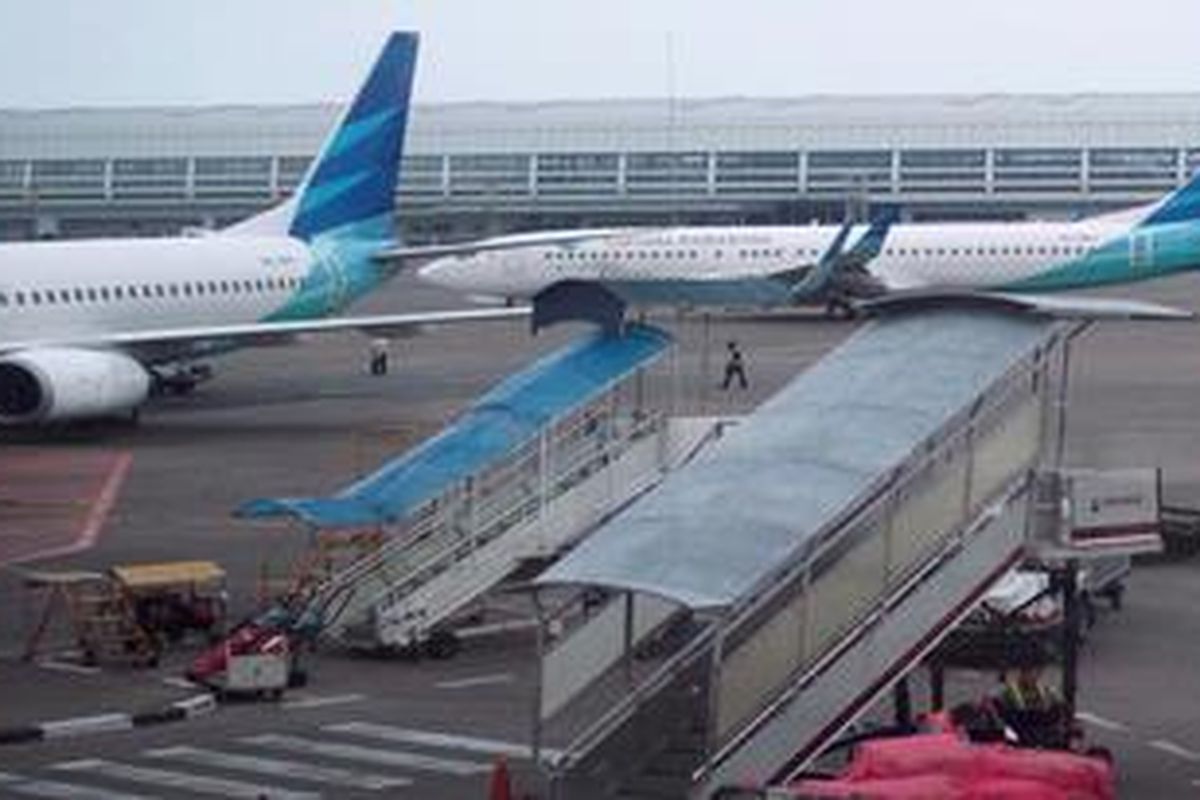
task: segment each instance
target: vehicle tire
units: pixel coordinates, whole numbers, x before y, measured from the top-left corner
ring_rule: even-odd
[[[438,660],[445,660],[455,657],[461,648],[461,643],[457,635],[449,631],[435,631],[425,643],[424,648],[426,654],[431,658]]]

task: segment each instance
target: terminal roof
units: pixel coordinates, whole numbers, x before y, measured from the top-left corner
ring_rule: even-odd
[[[1051,336],[1055,322],[984,311],[948,310],[888,317],[872,323],[795,380],[687,466],[669,476],[660,487],[589,538],[537,580],[536,584],[588,584],[655,594],[695,608],[724,606],[737,600],[782,563],[812,547],[846,510],[870,497],[876,487],[958,412],[964,411],[986,387]]]

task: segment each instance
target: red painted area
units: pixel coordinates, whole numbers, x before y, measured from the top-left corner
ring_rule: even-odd
[[[132,455],[125,451],[53,448],[11,448],[0,454],[0,564],[22,562],[75,552],[91,547],[102,533],[108,514],[115,504],[132,463]]]

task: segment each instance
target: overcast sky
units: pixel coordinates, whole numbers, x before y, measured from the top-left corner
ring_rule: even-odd
[[[420,101],[635,97],[788,96],[839,93],[1200,91],[1200,3],[1195,0],[604,0],[40,0],[0,2],[0,107],[313,102],[343,99],[356,84],[389,29],[419,29],[423,38],[417,90]]]

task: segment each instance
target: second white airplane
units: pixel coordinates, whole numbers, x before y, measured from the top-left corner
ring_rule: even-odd
[[[689,228],[573,231],[503,237],[460,247],[446,246],[444,256],[421,269],[423,279],[478,297],[535,301],[535,325],[589,314],[583,306],[665,305],[739,307],[823,304],[834,310],[848,309],[855,300],[920,290],[984,290],[1006,296],[1137,281],[1200,267],[1200,180],[1199,176],[1157,203],[1075,222],[895,224],[882,217],[870,225],[839,226],[693,227]]]

